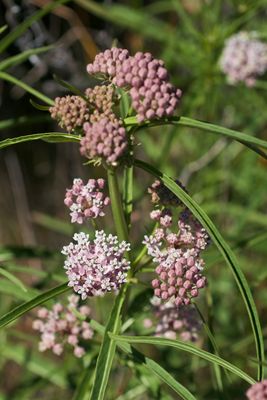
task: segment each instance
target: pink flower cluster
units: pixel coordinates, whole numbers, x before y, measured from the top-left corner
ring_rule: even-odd
[[[110,198],[104,195],[103,190],[105,186],[105,182],[104,179],[89,179],[86,185],[84,185],[82,179],[74,179],[73,184],[71,189],[67,189],[64,202],[66,206],[70,209],[71,222],[81,224],[89,218],[96,218],[99,216],[104,216],[105,214],[103,210],[106,206],[110,204]]]
[[[176,339],[178,335],[182,340],[194,342],[198,340],[198,335],[201,328],[201,321],[194,307],[190,306],[185,307],[185,306],[178,307],[171,301],[163,302],[159,297],[153,297],[151,300],[153,316],[153,319],[148,319],[144,320],[144,325],[149,328],[154,326],[154,320],[156,320],[155,332],[155,336],[164,337],[171,339]]]
[[[84,99],[78,96],[73,96],[68,95],[64,97],[58,97],[55,99],[54,106],[50,107],[49,110],[52,118],[57,120],[60,127],[65,128],[69,133],[73,131],[77,128],[81,128],[85,122],[89,120],[90,117],[88,104]]]
[[[113,48],[97,55],[93,63],[89,64],[87,68],[88,73],[100,76],[104,78],[110,77],[112,82],[119,87],[130,89],[130,94],[132,101],[132,108],[136,111],[138,121],[141,122],[147,119],[150,120],[156,118],[160,118],[173,115],[177,106],[182,93],[180,89],[177,89],[169,82],[168,73],[162,60],[154,59],[150,53],[137,52],[134,56],[130,56],[127,50],[122,49]]]
[[[247,391],[246,393],[248,400],[267,400],[267,380],[265,379],[264,381],[258,382],[250,387]]]
[[[33,321],[33,329],[38,330],[41,334],[41,339],[39,343],[39,350],[42,352],[51,349],[54,354],[59,355],[63,354],[64,347],[68,344],[74,348],[73,352],[76,357],[81,357],[85,354],[85,350],[79,343],[81,339],[87,340],[92,338],[93,332],[88,322],[86,322],[86,318],[90,315],[90,308],[87,306],[78,307],[79,296],[73,295],[68,298],[68,305],[64,306],[60,303],[56,303],[51,310],[43,307],[39,309],[37,313],[38,319]]]
[[[201,257],[201,253],[206,247],[209,241],[209,237],[204,229],[187,209],[181,212],[178,220],[177,227],[174,227],[175,231],[172,230],[173,222],[173,213],[171,209],[155,209],[150,213],[151,218],[159,223],[160,227],[157,228],[153,234],[144,238],[144,244],[146,245],[148,254],[157,265],[155,271],[158,277],[152,281],[152,285],[155,295],[163,300],[170,300],[174,302],[176,306],[189,305],[192,298],[197,297],[200,289],[206,287],[206,278],[201,274],[205,264]]]
[[[248,86],[253,86],[257,77],[264,74],[267,70],[267,44],[264,43],[257,39],[257,32],[246,32],[242,31],[230,37],[226,42],[220,61],[220,66],[222,70],[227,76],[229,83],[234,84],[239,82],[243,82]]]
[[[110,291],[117,291],[122,284],[126,282],[127,272],[130,267],[129,262],[124,257],[124,253],[130,251],[130,244],[124,241],[119,243],[118,238],[110,234],[108,235],[103,231],[96,231],[94,241],[90,243],[89,236],[83,232],[74,234],[73,238],[76,243],[71,242],[68,246],[63,247],[62,253],[67,257],[64,264],[69,281],[69,286],[73,287],[74,291],[80,295],[83,300],[90,296],[101,296]]]
[[[114,166],[118,164],[118,160],[122,157],[126,150],[128,145],[127,134],[122,122],[114,116],[104,117],[92,124],[86,122],[83,127],[85,135],[81,140],[80,145],[80,153],[90,159],[96,159],[105,160],[106,163]]]

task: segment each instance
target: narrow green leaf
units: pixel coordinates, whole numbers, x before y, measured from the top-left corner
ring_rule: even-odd
[[[211,239],[223,256],[231,270],[237,283],[240,292],[245,303],[252,327],[254,335],[258,361],[258,379],[262,381],[263,373],[262,362],[264,362],[264,347],[262,331],[255,303],[246,279],[242,271],[237,262],[234,254],[222,236],[207,215],[197,203],[172,179],[152,166],[140,160],[135,160],[135,165],[160,179],[169,190],[173,193],[187,206],[207,231]]]
[[[159,378],[170,387],[185,400],[196,400],[196,399],[191,392],[173,378],[167,371],[154,361],[148,357],[145,356],[140,352],[135,349],[126,342],[118,341],[118,347],[128,354],[127,355],[131,357],[135,363],[139,364],[143,366]],[[91,320],[90,324],[95,330],[101,334],[103,334],[104,329],[97,321]],[[114,338],[121,338],[121,336],[115,336],[114,334]]]
[[[37,103],[31,99],[30,100],[30,104],[35,108],[41,111],[48,111],[50,107],[51,106],[47,106],[43,105]],[[50,119],[51,121],[51,116]]]
[[[67,89],[71,92],[78,96],[83,98],[84,100],[88,100],[87,99],[84,93],[74,86],[65,81],[61,79],[56,75],[54,73],[53,77],[56,82],[63,87]]]
[[[0,328],[2,328],[6,326],[34,308],[55,297],[71,289],[70,288],[66,283],[63,284],[58,286],[54,288],[47,291],[20,305],[1,317],[0,320]]]
[[[27,292],[27,290],[22,281],[5,269],[1,267],[0,268],[0,275],[2,275],[12,282],[18,287],[25,292]]]
[[[0,62],[0,70],[2,71],[12,66],[17,65],[21,63],[26,60],[33,55],[37,55],[48,51],[54,47],[55,46],[49,45],[51,46],[46,46],[38,48],[32,49],[27,50],[14,56],[7,58],[7,59]]]
[[[259,154],[263,157],[267,159],[267,155],[260,149],[257,146],[267,149],[267,141],[258,138],[241,132],[209,123],[200,121],[185,117],[172,117],[152,122],[148,121],[143,124],[139,125],[141,128],[146,126],[148,127],[171,124],[184,126],[198,129],[225,136],[235,140],[248,147],[255,152]],[[124,124],[127,126],[134,126],[138,125],[136,117],[129,117],[124,120]]]
[[[1,53],[5,50],[19,37],[35,22],[42,18],[42,17],[50,12],[54,9],[61,5],[70,1],[71,0],[60,0],[58,1],[53,1],[48,3],[47,5],[43,7],[33,15],[27,18],[21,23],[12,31],[3,38],[0,42],[0,53]]]
[[[49,141],[54,142],[79,142],[80,140],[79,136],[65,133],[55,132],[51,132],[47,133],[40,133],[28,135],[26,135],[14,138],[10,138],[0,141],[0,149],[3,148],[13,145],[18,144],[25,142],[37,140],[43,140],[49,142]]]
[[[147,344],[167,346],[190,353],[208,361],[214,364],[216,364],[228,370],[234,374],[238,376],[250,384],[254,384],[255,380],[243,371],[234,365],[223,359],[213,354],[198,348],[192,345],[178,340],[174,340],[163,338],[158,337],[140,336],[121,336],[115,335],[110,333],[110,336],[115,340],[121,343],[138,344]]]
[[[50,105],[51,106],[53,106],[54,102],[54,101],[49,98],[30,86],[20,80],[19,80],[12,76],[4,72],[0,72],[0,78],[13,84],[20,87],[27,92],[38,98],[42,101]]]

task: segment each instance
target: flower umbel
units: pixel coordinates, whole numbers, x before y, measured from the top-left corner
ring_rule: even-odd
[[[116,86],[129,90],[132,101],[132,106],[137,114],[137,118],[139,122],[173,115],[178,104],[182,94],[181,90],[174,87],[169,81],[168,73],[162,60],[154,59],[151,53],[147,53],[137,52],[134,56],[130,56],[127,50],[122,49],[113,48],[98,54],[93,62],[87,66],[88,73],[102,77],[105,79],[109,78]]]
[[[80,151],[82,155],[90,159],[96,159],[104,160],[109,165],[117,165],[118,161],[124,154],[128,145],[128,141],[126,131],[121,121],[113,114],[108,117],[104,117],[92,124],[86,123],[83,127],[85,135],[81,140],[80,145]]]
[[[90,116],[87,102],[82,98],[78,96],[72,96],[68,95],[64,97],[56,97],[54,106],[49,109],[52,118],[57,120],[60,127],[65,128],[69,133],[75,130],[75,128],[81,128],[86,121],[88,121]]]
[[[206,286],[206,278],[202,275],[202,271],[205,264],[201,256],[201,251],[205,249],[209,242],[209,238],[206,232],[201,225],[193,216],[188,209],[184,209],[179,216],[177,225],[176,232],[172,230],[174,216],[171,207],[161,209],[157,208],[150,213],[151,218],[159,223],[160,227],[157,228],[153,234],[144,238],[144,244],[146,245],[148,254],[157,265],[155,271],[158,277],[152,281],[152,285],[155,295],[163,300],[170,300],[174,302],[176,306],[189,305],[192,298],[197,297],[200,289]],[[159,205],[175,205],[175,201],[169,193],[167,188],[163,191],[158,180],[152,187],[152,201],[155,196]]]
[[[201,321],[194,307],[190,305],[191,306],[184,306],[178,307],[171,301],[163,302],[159,297],[153,297],[151,301],[153,316],[153,320],[155,319],[156,324],[155,329],[155,336],[164,337],[171,339],[175,339],[178,337],[185,341],[190,341],[195,342],[198,338],[198,334],[201,328]],[[151,323],[153,327],[153,322],[151,319]],[[145,320],[146,324],[149,322]]]
[[[105,186],[105,179],[89,179],[86,185],[84,185],[82,180],[78,178],[79,179],[74,179],[72,189],[67,189],[64,202],[66,206],[70,209],[71,222],[81,224],[87,220],[85,219],[96,218],[99,216],[104,216],[105,214],[103,210],[106,206],[110,204],[110,198],[104,195],[103,190]]]
[[[130,263],[124,257],[124,253],[130,251],[130,244],[124,241],[119,243],[118,238],[110,234],[108,235],[103,231],[96,231],[94,240],[90,243],[89,236],[83,232],[75,234],[73,238],[75,243],[71,242],[68,246],[63,247],[62,254],[67,256],[64,265],[69,281],[69,286],[73,287],[74,291],[81,295],[82,300],[90,296],[101,296],[108,292],[113,291],[117,292],[121,285],[126,282],[127,272],[130,267]]]
[[[51,310],[43,307],[39,309],[37,313],[38,319],[34,320],[33,325],[33,329],[38,330],[41,334],[41,339],[39,343],[39,349],[41,352],[51,349],[54,354],[60,355],[64,352],[64,347],[68,344],[74,348],[73,350],[75,357],[82,357],[85,353],[85,349],[78,343],[82,339],[87,340],[92,338],[93,334],[93,331],[90,326],[85,320],[90,314],[91,310],[87,305],[78,307],[79,296],[73,295],[68,297],[68,305],[65,306],[60,303],[56,303]]]
[[[267,45],[259,40],[256,32],[249,32],[241,31],[227,39],[220,61],[220,66],[222,70],[227,76],[229,83],[234,84],[242,81],[248,86],[253,86],[257,77],[265,73],[267,69]]]

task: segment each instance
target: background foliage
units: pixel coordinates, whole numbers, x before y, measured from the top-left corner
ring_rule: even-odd
[[[57,130],[47,114],[33,107],[30,98],[41,104],[67,91],[52,78],[54,74],[83,90],[92,83],[84,67],[99,51],[117,43],[133,52],[147,50],[165,61],[173,81],[184,92],[178,115],[206,121],[243,132],[261,139],[267,139],[266,80],[254,88],[229,86],[217,66],[225,38],[240,30],[257,30],[264,39],[267,35],[266,21],[267,1],[221,1],[187,0],[94,2],[89,0],[77,0],[57,6],[56,2],[2,0],[0,7],[0,26],[9,25],[0,37],[1,139]],[[36,141],[1,150],[0,169],[1,204],[0,211],[0,275],[1,315],[27,300],[66,281],[59,249],[70,240],[73,232],[63,202],[66,187],[70,186],[73,178],[79,176],[86,178],[96,173],[101,176],[104,171],[83,166],[75,143],[48,143]],[[250,285],[265,335],[267,331],[266,308],[266,273],[265,268],[267,231],[266,202],[266,161],[240,144],[224,137],[186,127],[174,125],[140,130],[138,155],[169,175],[181,179],[194,199],[212,219],[234,251]],[[37,337],[31,329],[32,313],[20,319],[5,330],[0,330],[2,379],[0,399],[71,398],[81,399],[88,388],[75,389],[83,381],[82,370],[90,386],[101,339],[101,325],[94,328],[100,333],[88,345],[88,354],[82,362],[66,355],[63,360],[37,352]],[[256,369],[254,344],[250,323],[233,277],[214,245],[206,253],[209,289],[198,304],[214,335],[221,356],[254,377]],[[142,344],[140,348],[149,358],[157,362],[200,399],[243,399],[248,384],[236,376],[221,374],[225,390],[222,395],[216,383],[213,367],[201,358],[164,346],[156,347]],[[170,399],[178,397],[151,372],[138,355],[126,356],[131,347],[121,348],[115,357],[116,363],[111,376],[107,399]],[[144,212],[148,215],[149,207],[146,191],[153,178],[137,169],[135,173],[133,229],[132,235],[137,244],[149,224],[149,217],[144,222]],[[146,334],[141,322],[148,311],[149,289],[145,286],[133,292],[129,307],[130,333]],[[94,300],[94,319],[104,326],[110,305],[110,297]],[[204,332],[202,347],[212,351],[210,342]],[[51,44],[52,48],[36,49]],[[11,83],[5,74],[13,76]]]

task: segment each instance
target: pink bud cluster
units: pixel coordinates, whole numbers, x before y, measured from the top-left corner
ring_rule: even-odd
[[[87,65],[87,72],[91,75],[95,75],[99,77],[107,78],[108,76],[115,77],[116,73],[122,67],[123,62],[129,58],[129,53],[127,49],[123,49],[114,47],[98,54],[97,54],[93,62]]]
[[[111,85],[94,86],[96,87],[86,89],[85,94],[90,107],[90,115],[89,122],[94,123],[98,121],[104,117],[108,117],[113,116],[113,109],[115,105],[118,100],[115,91],[114,85],[110,84]]]
[[[158,277],[152,281],[152,285],[155,295],[163,300],[170,300],[174,302],[176,306],[189,305],[192,299],[198,296],[200,289],[206,287],[206,278],[201,274],[205,264],[200,252],[205,249],[209,241],[209,237],[204,229],[187,209],[180,214],[176,228],[173,219],[173,213],[170,208],[166,209],[155,209],[150,213],[151,218],[159,223],[160,227],[157,228],[153,234],[144,238],[144,244],[146,245],[148,254],[157,265],[155,271]],[[173,225],[175,231],[172,230]]]
[[[132,108],[136,111],[138,121],[141,122],[147,119],[150,120],[156,118],[160,118],[173,115],[177,106],[182,93],[180,89],[176,89],[169,81],[168,73],[162,60],[154,59],[150,53],[137,52],[134,56],[130,56],[127,50],[121,49],[113,48],[97,55],[93,63],[87,65],[87,70],[89,74],[102,75],[105,77],[110,77],[112,82],[119,87],[130,89],[130,94],[132,101]]]
[[[51,349],[54,354],[61,355],[63,352],[65,345],[69,345],[73,347],[73,352],[76,357],[81,357],[85,354],[85,350],[79,343],[81,339],[87,340],[92,338],[93,334],[93,331],[86,319],[90,314],[91,311],[89,307],[85,305],[80,307],[78,306],[79,296],[73,295],[68,298],[68,305],[65,306],[60,303],[56,303],[51,310],[43,307],[39,309],[37,313],[38,319],[33,321],[33,329],[38,330],[41,334],[41,339],[39,343],[39,350],[42,352]]]
[[[63,247],[62,253],[67,257],[64,264],[69,281],[69,286],[84,299],[90,296],[101,296],[110,291],[117,291],[122,284],[126,282],[127,272],[130,267],[129,263],[123,255],[130,250],[130,244],[124,241],[119,243],[118,238],[110,234],[108,235],[103,231],[96,231],[94,241],[90,243],[89,236],[83,232],[74,234],[73,238],[75,243],[71,242],[68,246]]]
[[[105,179],[89,179],[85,186],[81,179],[74,179],[73,184],[71,189],[67,189],[64,202],[66,206],[70,209],[71,222],[81,224],[89,218],[96,218],[99,216],[104,216],[105,214],[103,210],[106,206],[110,204],[110,198],[104,195],[103,190],[105,186]]]
[[[85,122],[89,120],[89,110],[87,102],[82,98],[78,96],[72,96],[68,95],[64,97],[57,97],[55,100],[54,106],[50,107],[49,110],[52,118],[57,120],[60,127],[65,128],[70,134],[73,130],[78,127],[82,127]]]
[[[247,391],[246,393],[248,400],[267,400],[267,380],[265,379],[264,381],[258,382],[250,387]]]
[[[92,124],[86,122],[83,127],[85,135],[81,140],[80,145],[80,151],[82,155],[90,159],[97,159],[104,160],[109,165],[117,166],[119,159],[123,156],[127,148],[128,144],[126,131],[121,121],[114,116],[104,117]]]
[[[225,45],[220,61],[220,67],[227,76],[228,83],[235,84],[239,82],[243,82],[248,86],[253,86],[257,77],[264,74],[267,70],[267,44],[264,43],[257,39],[257,32],[246,32],[242,31],[234,35],[227,39]]]
[[[155,336],[164,337],[171,339],[175,339],[178,337],[185,341],[189,341],[194,342],[198,340],[198,336],[201,328],[201,321],[194,307],[190,306],[185,307],[185,306],[178,307],[171,301],[163,302],[159,297],[153,297],[151,300],[153,316],[152,320],[147,319],[143,322],[146,327],[150,327],[154,326],[154,322],[156,322],[155,331]]]

